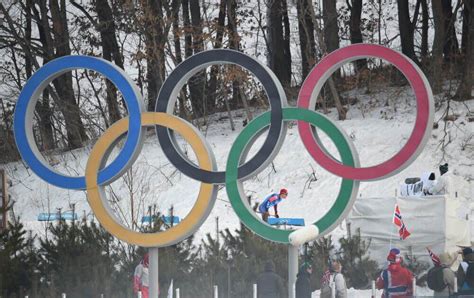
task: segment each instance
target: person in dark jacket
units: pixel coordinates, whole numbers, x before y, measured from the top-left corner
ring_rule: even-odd
[[[470,286],[467,280],[467,276],[468,268],[474,266],[474,252],[471,247],[467,247],[462,250],[462,256],[463,260],[459,266],[457,272],[457,277],[458,289],[460,293],[469,294],[474,294],[474,288]]]
[[[300,269],[297,275],[297,278],[295,286],[296,294],[296,298],[311,298],[311,295],[310,276],[312,273],[312,267],[310,263],[306,262],[300,267]]]
[[[284,292],[283,281],[279,275],[275,273],[275,267],[273,262],[270,260],[265,263],[264,272],[260,273],[257,279],[257,294],[258,298],[282,298],[286,296]]]

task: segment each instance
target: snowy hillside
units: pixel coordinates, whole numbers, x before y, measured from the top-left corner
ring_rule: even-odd
[[[289,126],[284,144],[274,161],[274,169],[270,166],[257,176],[245,182],[245,190],[256,202],[270,192],[285,186],[289,191],[289,198],[278,206],[281,217],[303,217],[307,223],[317,220],[328,210],[335,199],[341,179],[327,172],[314,162],[304,148],[297,131],[297,127],[294,123]],[[349,107],[348,120],[339,122],[354,142],[360,156],[361,166],[368,166],[380,163],[392,156],[404,145],[413,128],[416,108],[411,89],[406,88],[401,91],[399,87],[384,87],[369,95],[354,91],[344,96],[359,98],[358,103]],[[189,212],[196,198],[199,183],[183,175],[171,166],[159,147],[154,131],[150,131],[140,156],[132,170],[133,174],[113,183],[108,193],[114,193],[116,215],[129,225],[131,220],[130,196],[133,192],[134,204],[134,218],[139,219],[147,213],[147,206],[156,204],[158,210],[165,213],[172,205],[176,216],[184,217]],[[380,196],[393,196],[399,184],[406,177],[417,176],[428,169],[436,171],[440,163],[448,162],[452,172],[467,182],[459,183],[456,187],[461,195],[468,197],[473,195],[474,122],[468,122],[467,111],[474,110],[474,100],[463,103],[450,102],[450,114],[458,118],[454,121],[442,121],[447,106],[437,106],[435,120],[439,125],[434,131],[425,149],[414,163],[401,173],[384,180],[373,182],[362,182],[358,198]],[[56,212],[56,208],[62,208],[63,212],[70,209],[70,204],[75,203],[76,211],[80,217],[86,214],[90,219],[92,214],[88,205],[85,192],[60,189],[50,185],[40,179],[22,163],[12,163],[5,166],[12,183],[10,192],[15,203],[14,208],[15,215],[20,217],[27,227],[40,234],[44,233],[44,224],[36,220],[39,212]],[[220,170],[224,169],[231,144],[242,129],[243,112],[237,111],[235,117],[237,122],[236,131],[231,131],[228,119],[215,117],[205,131],[207,139],[213,149]],[[220,189],[213,211],[196,235],[198,240],[206,233],[215,231],[216,217],[219,217],[219,229],[238,227],[238,219],[228,201],[225,189]],[[72,175],[83,175],[90,147],[63,154],[48,157],[57,170]],[[337,237],[344,235],[344,225],[334,232]],[[333,145],[325,141],[331,153],[337,156]],[[265,136],[264,134],[251,151],[257,150]],[[189,145],[182,143],[183,149],[192,156]],[[309,183],[313,170],[318,181]],[[331,111],[328,116],[336,120],[337,112]],[[382,102],[387,101],[388,105],[377,104],[375,98]],[[442,143],[443,137],[446,142],[444,149]]]

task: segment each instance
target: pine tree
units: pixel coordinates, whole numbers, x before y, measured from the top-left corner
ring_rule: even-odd
[[[347,286],[357,288],[370,288],[370,283],[376,276],[378,270],[378,266],[376,261],[370,259],[367,255],[370,245],[370,240],[368,243],[359,236],[361,235],[355,235],[348,238],[340,238],[340,248],[339,252],[342,269],[346,279]]]
[[[122,293],[116,290],[115,280],[119,277],[115,266],[117,260],[114,237],[92,221],[90,223],[84,222],[79,225],[74,224],[68,224],[64,221],[60,221],[56,226],[50,225],[51,238],[40,239],[41,272],[46,283],[50,290],[50,294],[55,295],[62,293],[67,293],[69,297],[96,297],[102,295],[120,297]]]
[[[23,224],[18,220],[9,223],[8,228],[0,232],[0,295],[8,297],[11,295],[23,295],[31,290],[33,283],[37,278],[35,272],[37,261],[36,255],[36,250],[33,244],[34,238],[26,236],[27,231],[25,230]]]
[[[305,254],[303,258],[300,262],[301,263],[304,261],[310,262],[312,264],[313,272],[311,276],[311,283],[315,289],[321,288],[320,280],[323,274],[328,268],[330,255],[334,248],[331,235],[327,237],[322,238],[317,241],[314,241],[305,245]]]

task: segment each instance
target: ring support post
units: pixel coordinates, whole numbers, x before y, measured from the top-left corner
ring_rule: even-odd
[[[294,286],[296,282],[296,279],[298,271],[298,248],[297,246],[289,245],[288,248],[288,297],[291,298],[295,298],[295,290]]]
[[[158,297],[159,289],[159,271],[158,267],[159,259],[159,252],[158,247],[151,247],[153,248],[149,248],[149,256],[150,260],[149,267],[149,297]]]

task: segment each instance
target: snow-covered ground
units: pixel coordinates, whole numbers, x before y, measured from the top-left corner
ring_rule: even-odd
[[[283,187],[289,189],[289,198],[279,206],[280,217],[303,217],[308,223],[317,220],[332,206],[339,188],[341,179],[326,171],[311,159],[300,140],[296,124],[292,123],[289,127],[284,144],[273,162],[274,169],[270,166],[258,175],[244,183],[246,192],[257,202],[270,192]],[[367,95],[355,91],[345,95],[358,98],[360,102],[350,107],[347,120],[339,122],[352,139],[360,156],[361,166],[368,166],[380,163],[394,155],[405,143],[413,128],[416,107],[411,89],[389,88]],[[134,198],[134,217],[139,218],[147,213],[147,206],[157,204],[157,209],[165,213],[172,205],[177,216],[184,217],[193,206],[200,183],[185,176],[171,166],[159,147],[156,136],[151,131],[130,175],[113,183],[111,187],[116,199],[117,216],[128,225],[131,219],[130,197]],[[394,194],[399,184],[406,177],[417,176],[429,169],[436,171],[440,163],[448,162],[451,171],[469,183],[459,184],[459,192],[466,197],[472,197],[473,189],[474,123],[467,120],[467,111],[474,109],[474,100],[463,103],[451,102],[452,113],[459,117],[453,122],[439,121],[439,127],[433,130],[427,146],[414,163],[397,175],[380,181],[361,183],[359,197],[390,196]],[[41,180],[21,162],[5,165],[11,184],[10,192],[15,203],[15,215],[20,217],[28,228],[41,233],[45,225],[36,220],[39,212],[56,212],[56,208],[62,208],[63,212],[70,209],[70,204],[75,203],[78,216],[92,216],[84,191],[60,189]],[[214,152],[220,170],[224,169],[231,144],[241,130],[244,112],[236,111],[236,131],[231,131],[228,120],[216,117],[207,128],[206,137]],[[206,233],[215,231],[216,217],[219,217],[219,228],[237,228],[239,221],[229,203],[225,190],[221,188],[214,208],[209,217],[196,234],[198,240]],[[90,147],[86,147],[72,152],[48,157],[56,170],[72,175],[83,175]],[[435,121],[443,117],[445,106],[441,106],[436,112]],[[250,151],[255,152],[266,137],[264,133]],[[333,155],[337,156],[333,145],[324,137],[325,143]],[[334,233],[336,237],[344,236],[344,228],[342,224]],[[182,149],[194,158],[189,146],[181,141]],[[374,103],[376,98],[387,100],[389,106]],[[313,170],[318,180],[307,185]],[[441,144],[443,138],[449,143],[443,151]],[[327,115],[333,119],[338,117],[333,110]]]

